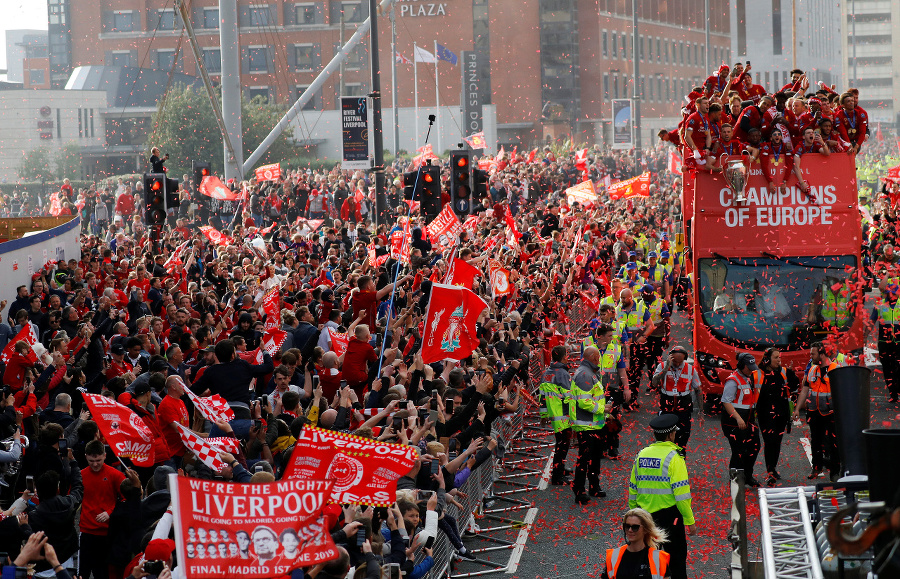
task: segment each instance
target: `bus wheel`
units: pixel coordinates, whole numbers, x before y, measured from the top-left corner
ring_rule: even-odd
[[[706,394],[704,397],[704,404],[703,411],[708,415],[712,415],[721,413],[721,403],[720,396],[712,394]]]

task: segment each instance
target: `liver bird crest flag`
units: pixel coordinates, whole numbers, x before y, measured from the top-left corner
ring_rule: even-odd
[[[473,292],[467,288],[441,284],[433,284],[426,314],[422,350],[423,361],[427,364],[447,359],[458,361],[468,357],[480,343],[476,335],[476,323],[482,312],[487,308],[487,304]]]

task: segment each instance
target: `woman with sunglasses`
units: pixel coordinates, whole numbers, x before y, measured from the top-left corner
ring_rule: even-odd
[[[799,381],[793,371],[789,372],[782,366],[780,352],[775,348],[768,348],[764,353],[758,368],[763,372],[763,382],[757,403],[757,417],[765,448],[764,453],[767,473],[766,486],[774,487],[781,476],[776,469],[779,460],[783,436],[789,430],[791,410],[790,406],[791,392],[799,387]]]
[[[626,512],[623,519],[623,529],[626,545],[606,550],[606,566],[602,579],[664,579],[670,577],[667,571],[670,554],[659,550],[661,544],[667,540],[666,532],[656,526],[650,513],[642,508],[635,508]]]

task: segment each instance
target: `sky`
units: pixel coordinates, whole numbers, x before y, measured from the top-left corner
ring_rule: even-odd
[[[0,6],[3,12],[3,16],[0,20],[0,69],[6,69],[6,30],[25,29],[47,29],[47,0],[0,0]]]

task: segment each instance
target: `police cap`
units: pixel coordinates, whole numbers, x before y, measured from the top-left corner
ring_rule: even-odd
[[[678,417],[673,414],[663,414],[653,418],[649,424],[655,433],[660,434],[666,434],[677,429]]]

